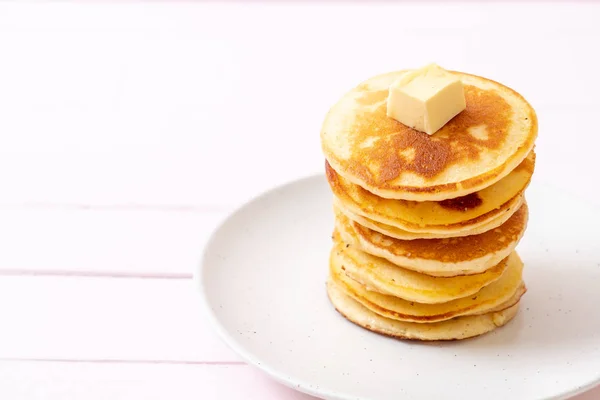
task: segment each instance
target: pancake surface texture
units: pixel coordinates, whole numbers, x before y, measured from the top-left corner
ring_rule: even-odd
[[[371,331],[398,338],[426,341],[457,340],[478,336],[491,331],[506,324],[513,319],[518,310],[518,303],[504,310],[492,312],[481,315],[465,316],[439,322],[427,323],[404,322],[383,317],[369,310],[345,294],[337,284],[330,280],[327,284],[327,292],[332,303],[339,313],[350,321]]]
[[[376,76],[364,82],[346,94],[327,114],[321,130],[322,149],[328,162],[335,171],[351,183],[357,184],[380,197],[418,201],[438,201],[464,196],[494,184],[506,176],[522,162],[533,148],[537,133],[537,118],[534,110],[523,97],[508,87],[482,77],[456,72],[464,84],[467,108],[431,136],[408,127],[386,116],[388,87],[405,72],[399,71]]]
[[[525,231],[528,218],[528,207],[524,203],[505,223],[498,227],[481,234],[455,238],[435,239],[401,240],[385,236],[377,232],[352,221],[342,213],[336,214],[336,228],[345,242],[354,244],[362,250],[372,255],[384,258],[396,265],[426,274],[437,276],[455,276],[481,273],[497,264],[514,250]]]
[[[495,266],[480,274],[450,277],[435,277],[426,275],[397,266],[384,259],[370,255],[359,250],[348,244],[339,243],[333,247],[330,256],[330,264],[340,265],[340,269],[349,277],[358,282],[370,290],[411,301],[428,304],[443,303],[474,294],[486,286],[499,279],[508,267],[506,258]]]

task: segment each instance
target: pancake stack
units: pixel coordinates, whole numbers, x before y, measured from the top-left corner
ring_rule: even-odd
[[[535,164],[534,142],[537,136],[537,118],[534,110],[522,96],[504,85],[478,76],[457,72],[464,86],[466,108],[432,136],[412,129],[386,115],[388,87],[405,72],[399,71],[371,78],[344,95],[329,111],[322,127],[321,142],[326,161],[326,175],[334,196],[333,208],[335,219],[327,291],[333,306],[350,321],[372,331],[403,339],[428,340],[455,340],[481,335],[507,323],[517,314],[520,298],[527,291],[522,275],[524,265],[515,249],[526,229],[529,213],[524,193],[531,180]]]

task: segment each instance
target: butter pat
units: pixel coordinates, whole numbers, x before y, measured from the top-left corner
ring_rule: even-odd
[[[392,118],[412,128],[432,135],[458,114],[466,108],[463,84],[458,78],[435,64],[431,64],[421,69],[408,72],[403,75],[390,86],[387,102],[387,116]]]

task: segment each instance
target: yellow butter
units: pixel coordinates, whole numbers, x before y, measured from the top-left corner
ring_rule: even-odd
[[[435,64],[431,64],[423,68],[407,72],[390,86],[387,102],[387,116],[392,118],[412,128],[432,135],[459,113],[466,108],[463,84],[458,78]]]

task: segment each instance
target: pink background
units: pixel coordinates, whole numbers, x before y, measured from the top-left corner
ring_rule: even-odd
[[[471,1],[461,5],[440,3],[316,4],[210,3],[66,2],[49,4],[0,3],[0,241],[0,399],[302,399],[309,398],[283,387],[243,362],[221,343],[203,317],[190,278],[209,233],[230,210],[254,195],[277,184],[323,170],[318,135],[323,115],[339,95],[365,77],[388,70],[417,66],[436,60],[442,66],[488,76],[519,89],[536,107],[541,122],[536,179],[552,182],[599,206],[600,198],[593,173],[597,170],[597,134],[590,128],[598,109],[600,59],[597,55],[600,8],[594,4],[550,3],[481,5]],[[583,400],[600,399],[600,389],[577,398]]]

